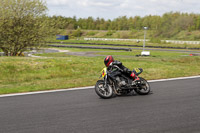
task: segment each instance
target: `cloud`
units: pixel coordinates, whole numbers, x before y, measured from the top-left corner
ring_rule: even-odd
[[[120,16],[133,16],[133,17],[137,15],[141,16],[152,15],[161,15],[164,13],[172,11],[176,12],[177,11],[182,12],[195,13],[199,13],[199,9],[198,5],[200,5],[200,1],[194,0],[46,0],[49,10],[49,14],[52,15],[64,15],[62,16],[70,17],[75,16],[84,18],[90,16],[91,16],[95,18],[99,17],[108,19],[112,19],[117,17]]]
[[[89,7],[90,5],[90,7],[94,6],[99,7],[107,7],[112,6],[112,4],[107,2],[98,2],[92,1],[88,2],[88,0],[84,0],[86,1],[80,1],[76,2],[81,6],[83,6],[87,7],[85,6]]]
[[[69,0],[46,0],[47,4],[50,6],[57,6],[64,5],[68,5],[72,2]]]
[[[112,4],[116,2],[112,1],[107,1],[91,0],[46,0],[47,4],[50,6],[61,6],[72,5],[76,5],[77,7],[81,6],[85,7],[94,6],[104,6],[102,7],[106,6],[104,7],[112,6]]]

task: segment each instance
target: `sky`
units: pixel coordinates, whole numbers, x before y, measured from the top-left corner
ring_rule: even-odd
[[[87,18],[91,16],[91,17],[95,18],[99,17],[100,18],[109,19],[113,20],[113,19],[121,16],[125,16],[130,17],[139,16],[143,17],[149,15],[160,15],[160,16],[167,12],[171,12],[193,13],[200,14],[200,0],[45,0],[47,4],[48,10],[49,8],[48,15],[52,16],[55,15],[59,16],[59,15],[67,17],[71,17],[75,16],[78,18]]]

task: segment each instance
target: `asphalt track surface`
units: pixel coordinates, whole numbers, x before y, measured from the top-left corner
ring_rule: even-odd
[[[150,83],[153,93],[146,96],[132,95],[134,96],[121,96],[106,100],[100,98],[95,94],[94,89],[90,89],[58,92],[30,95],[4,97],[0,97],[0,133],[200,133],[200,78],[195,78],[193,79],[184,79],[180,80],[156,82]]]

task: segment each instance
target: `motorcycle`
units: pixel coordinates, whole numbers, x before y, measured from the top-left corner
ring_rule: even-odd
[[[103,78],[103,80],[99,80],[96,82],[95,89],[96,94],[100,97],[104,99],[107,99],[112,97],[116,95],[118,96],[122,95],[126,95],[129,94],[134,91],[138,94],[141,95],[145,95],[149,94],[151,90],[150,87],[149,83],[143,78],[138,76],[140,74],[144,71],[142,70],[144,69],[140,68],[133,69],[133,71],[137,76],[138,78],[140,78],[135,81],[128,76],[124,74],[122,70],[116,65],[115,65],[108,71],[106,67],[102,70],[102,74],[101,74],[100,78]]]

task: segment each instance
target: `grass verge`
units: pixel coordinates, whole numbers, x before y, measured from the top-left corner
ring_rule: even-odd
[[[0,57],[0,94],[14,93],[35,91],[68,88],[74,87],[89,86],[95,85],[96,81],[97,81],[101,71],[104,66],[103,60],[106,55],[113,55],[116,60],[122,61],[124,65],[131,69],[134,68],[140,67],[144,69],[144,72],[140,75],[147,79],[156,79],[167,78],[180,77],[187,76],[200,75],[200,56],[187,56],[186,57],[187,53],[174,52],[167,52],[151,51],[152,56],[148,57],[136,57],[134,56],[141,52],[134,50],[130,52],[126,52],[122,51],[116,52],[111,50],[108,52],[101,50],[95,54],[103,55],[95,57],[79,56],[72,56],[65,53],[48,53],[40,55],[42,58],[21,57]],[[68,50],[73,51],[83,51],[80,49],[67,48]],[[84,51],[92,51],[90,50],[84,49]],[[43,58],[44,56],[48,58]]]

